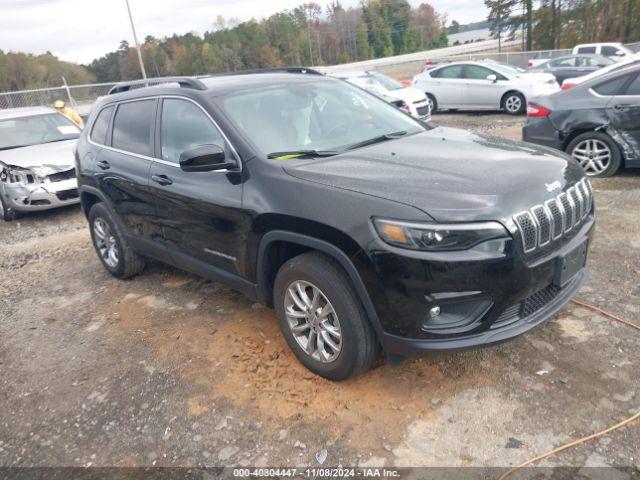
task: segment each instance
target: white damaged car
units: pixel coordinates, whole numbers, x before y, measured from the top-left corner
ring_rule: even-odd
[[[480,110],[503,110],[507,113],[517,115],[526,112],[527,102],[530,98],[548,95],[561,90],[554,76],[549,73],[530,73],[525,70],[506,64],[486,60],[477,61],[454,62],[437,66],[414,76],[414,86],[425,92],[431,104],[431,112],[441,109]]]
[[[44,210],[79,203],[79,199],[73,152],[80,130],[71,120],[53,109],[45,107],[28,107],[12,109],[0,110],[0,216],[7,222],[23,212]]]
[[[415,118],[425,121],[429,121],[431,113],[430,105],[425,93],[416,88],[410,86],[408,87],[393,79],[380,73],[372,71],[355,71],[351,72],[341,72],[331,73],[330,75],[347,81],[385,99],[391,103],[395,103],[390,100],[401,100],[407,107],[401,108]]]

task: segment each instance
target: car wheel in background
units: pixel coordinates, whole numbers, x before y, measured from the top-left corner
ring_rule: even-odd
[[[429,103],[431,113],[437,113],[438,105],[436,98],[431,94],[427,93],[426,95]]]
[[[89,213],[89,223],[92,242],[97,253],[104,267],[114,276],[118,278],[127,278],[137,274],[141,273],[144,268],[144,259],[130,248],[123,236],[120,229],[107,208],[101,203],[96,203],[91,209]]]
[[[316,374],[335,381],[347,379],[369,369],[377,358],[379,349],[376,336],[350,280],[340,266],[330,258],[318,252],[309,252],[296,257],[283,264],[276,277],[274,288],[274,303],[279,324],[287,343],[301,363]]]
[[[7,206],[7,204],[2,195],[1,193],[0,195],[0,216],[3,220],[8,222],[13,220],[17,217],[16,212],[11,209]]]
[[[570,142],[565,151],[574,158],[582,167],[588,176],[599,177],[609,177],[616,173],[620,166],[622,158],[620,150],[614,140],[608,135],[602,132],[591,131],[579,135]]]
[[[508,92],[503,98],[502,103],[502,107],[504,111],[512,115],[519,115],[523,113],[526,109],[526,103],[525,99],[523,95],[517,92]]]

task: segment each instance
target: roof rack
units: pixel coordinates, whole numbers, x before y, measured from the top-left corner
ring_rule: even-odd
[[[249,74],[274,73],[294,73],[316,75],[324,75],[323,73],[312,68],[297,66],[291,67],[284,67],[262,68],[236,71],[222,72],[204,76],[199,78],[209,78],[221,76],[246,75]]]
[[[107,95],[111,95],[128,91],[133,87],[155,86],[167,83],[176,83],[183,88],[190,88],[198,90],[206,90],[206,85],[198,79],[192,77],[176,76],[174,77],[157,77],[146,79],[123,82],[121,82],[115,85],[108,91]]]

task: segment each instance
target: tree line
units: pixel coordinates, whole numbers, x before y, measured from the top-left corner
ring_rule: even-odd
[[[500,39],[511,35],[517,31],[523,31],[526,50],[570,48],[579,43],[613,41],[628,43],[640,40],[640,0],[484,0],[489,10],[489,21],[493,36]]]
[[[149,35],[141,45],[143,60],[148,76],[191,75],[290,65],[329,65],[413,52],[447,45],[446,34],[442,20],[427,2],[413,9],[407,0],[363,0],[359,7],[345,8],[340,1],[335,0],[323,9],[318,3],[305,3],[294,9],[281,11],[259,21],[253,20],[239,23],[218,18],[212,31],[205,32],[203,36],[191,33],[159,39]],[[88,70],[101,82],[141,78],[136,51],[124,40],[118,50],[107,54],[88,65]]]

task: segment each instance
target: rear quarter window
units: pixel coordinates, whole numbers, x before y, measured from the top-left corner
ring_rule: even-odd
[[[110,106],[105,108],[100,111],[95,121],[91,131],[90,137],[93,142],[103,145],[106,143],[106,138],[109,124],[114,107]]]
[[[582,47],[578,48],[577,53],[582,54],[595,54],[596,52],[596,47],[594,46],[590,46],[592,47]]]
[[[152,156],[153,151],[151,140],[152,125],[154,122],[156,99],[152,100],[145,100],[133,101],[120,104],[116,111],[113,123],[112,146],[117,149],[141,155]]]
[[[611,96],[615,95],[622,94],[625,86],[630,77],[629,75],[625,75],[609,80],[592,87],[593,90],[600,95],[607,96]]]

